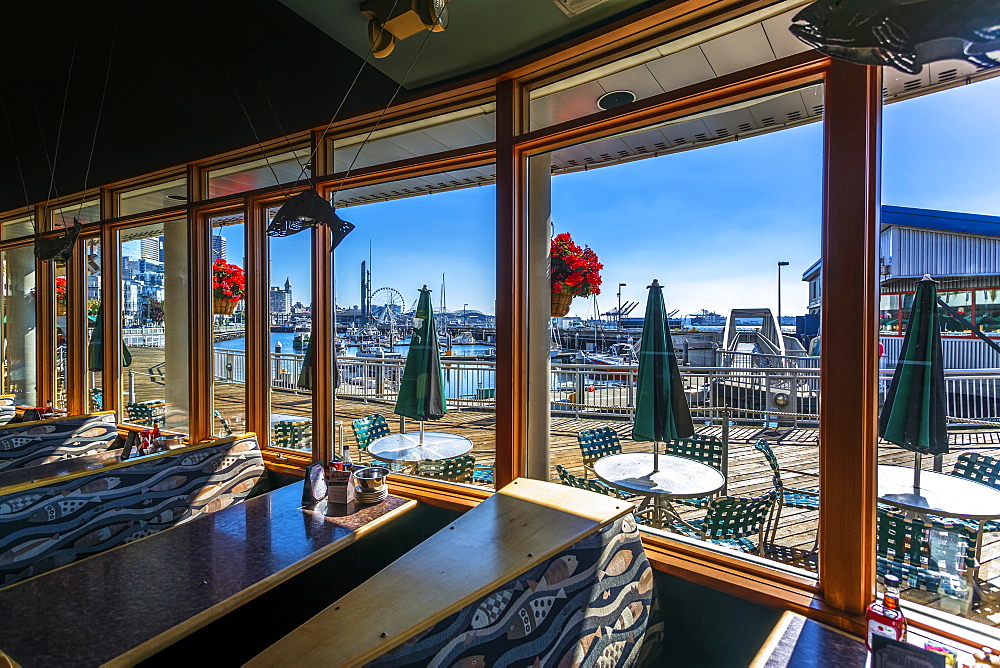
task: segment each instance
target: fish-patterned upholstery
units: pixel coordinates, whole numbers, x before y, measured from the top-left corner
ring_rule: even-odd
[[[0,427],[0,471],[13,470],[104,451],[112,447],[118,436],[114,412],[106,412],[11,424]]]
[[[466,668],[490,666],[599,666],[603,668],[638,665],[662,638],[662,622],[650,623],[654,610],[653,571],[645,555],[634,518],[629,514],[571,546],[545,562],[501,586],[370,663],[371,668],[410,666],[436,666]]]
[[[2,395],[0,398],[0,426],[8,424],[16,415],[16,398],[12,395]]]
[[[51,478],[10,488],[9,492],[0,495],[0,586],[5,586],[122,544],[130,542],[246,499],[264,472],[264,463],[254,433],[125,461],[96,471]]]

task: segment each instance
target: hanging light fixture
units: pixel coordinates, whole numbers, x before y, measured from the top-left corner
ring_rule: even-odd
[[[439,32],[446,30],[449,22],[448,5],[449,0],[365,0],[359,7],[360,12],[369,19],[368,36],[372,55],[377,58],[384,58],[394,50],[395,40],[402,40],[424,31]]]

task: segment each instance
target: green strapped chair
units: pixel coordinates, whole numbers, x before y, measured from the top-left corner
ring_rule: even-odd
[[[967,452],[960,455],[955,463],[950,475],[981,483],[1000,490],[1000,460],[983,454],[972,452]],[[983,523],[983,531],[1000,532],[1000,520],[991,520]],[[956,520],[952,519],[945,521],[961,522],[974,531],[978,531],[978,522],[966,520]]]
[[[664,450],[665,454],[685,457],[709,465],[722,473],[725,454],[722,440],[714,436],[695,435],[689,438],[673,439],[664,443]],[[713,496],[700,497],[683,499],[674,499],[673,503],[700,508],[707,508]]]
[[[588,475],[588,470],[592,470],[593,462],[605,456],[622,453],[622,449],[619,436],[616,431],[609,427],[599,427],[578,432],[578,440],[583,460],[585,479]]]
[[[975,556],[976,535],[962,523],[907,518],[901,512],[877,507],[876,570],[879,578],[891,573],[900,578],[904,586],[941,594],[964,600],[966,615],[971,610],[978,566]]]
[[[680,520],[671,523],[669,527],[679,533],[753,554],[760,554],[763,545],[766,520],[770,514],[777,495],[775,491],[770,491],[759,497],[745,497],[721,496],[710,500],[707,513],[704,519],[688,521]],[[756,543],[749,537],[756,536]]]
[[[385,417],[379,413],[365,417],[352,420],[352,428],[358,444],[358,455],[368,457],[368,446],[377,439],[390,434],[390,430]],[[373,460],[367,465],[386,467],[393,471],[402,471],[407,469],[405,465],[384,462],[380,460]],[[354,463],[363,463],[359,461]]]
[[[222,428],[221,430],[224,437],[232,436],[233,432],[232,428],[228,419],[224,418],[221,413],[217,410],[213,410],[213,414],[216,419],[218,419]]]
[[[569,472],[564,466],[557,464],[556,467],[561,483],[565,485],[598,493],[619,498],[623,498],[619,491],[604,483],[596,480],[591,480],[579,477]],[[629,499],[635,495],[627,495]]]
[[[754,448],[764,456],[772,471],[772,480],[776,494],[776,503],[768,538],[769,542],[774,543],[782,509],[788,507],[810,510],[819,510],[819,495],[818,490],[786,488],[783,483],[779,465],[776,457],[766,440],[761,439],[754,444]]]
[[[468,454],[456,457],[440,460],[423,460],[417,463],[416,474],[420,476],[445,480],[453,482],[472,483],[475,470],[475,456]]]
[[[167,404],[160,400],[152,400],[143,402],[129,402],[126,406],[126,411],[128,422],[135,424],[154,426],[161,425],[164,419],[163,410]]]
[[[312,423],[308,418],[300,421],[277,421],[272,424],[272,446],[297,450],[311,450],[311,429]]]

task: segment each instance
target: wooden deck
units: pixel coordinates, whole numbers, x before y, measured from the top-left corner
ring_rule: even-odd
[[[814,488],[818,485],[818,430],[801,428],[771,429],[758,426],[732,426],[729,432],[728,494],[754,497],[772,488],[771,472],[764,458],[751,445],[761,438],[768,440],[779,462],[784,483],[787,487]],[[558,482],[554,465],[561,464],[577,475],[585,475],[576,434],[583,429],[609,425],[621,435],[624,452],[649,451],[649,444],[630,441],[631,424],[624,420],[553,417],[550,438],[551,480]],[[769,556],[800,568],[816,571],[815,559],[809,556],[815,543],[818,514],[814,511],[786,508],[782,513],[775,542],[777,550]],[[485,409],[460,408],[433,422],[432,429],[460,434],[472,440],[477,463],[493,465],[495,457],[495,415]],[[986,601],[977,607],[973,619],[1000,626],[1000,594],[1000,571],[1000,535],[987,533],[982,552],[983,560],[979,579],[985,583]],[[343,421],[347,441],[356,454],[356,442],[350,427],[351,420],[376,413],[386,416],[394,433],[403,427],[390,402],[339,396],[336,405],[336,418]],[[1000,457],[1000,431],[956,431],[951,433],[952,451],[944,457],[942,470],[949,472],[960,453],[972,450]],[[272,393],[272,412],[310,417],[312,399],[310,394],[276,390]],[[219,385],[216,389],[216,408],[226,416],[243,410],[242,385]],[[913,466],[913,454],[891,445],[880,446],[879,463]],[[905,591],[905,598],[948,610],[950,603],[926,592]],[[697,431],[702,434],[720,436],[721,427],[701,425]],[[700,517],[704,511],[684,508],[681,515],[692,518]],[[934,458],[924,457],[924,467],[930,469]],[[411,432],[417,427],[410,421],[404,428]]]

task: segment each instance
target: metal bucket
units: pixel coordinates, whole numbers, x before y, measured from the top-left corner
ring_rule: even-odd
[[[368,467],[355,471],[355,478],[362,492],[373,492],[380,491],[385,485],[386,479],[390,472],[389,468],[381,467]]]

